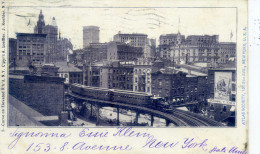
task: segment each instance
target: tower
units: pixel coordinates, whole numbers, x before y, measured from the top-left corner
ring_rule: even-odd
[[[35,26],[35,30],[34,28],[35,33],[42,34],[43,33],[43,29],[45,25],[44,16],[42,13],[42,10],[40,10],[40,12],[39,17],[37,22],[37,26]]]
[[[90,43],[99,43],[99,27],[95,26],[84,26],[83,29],[83,48],[88,47]]]

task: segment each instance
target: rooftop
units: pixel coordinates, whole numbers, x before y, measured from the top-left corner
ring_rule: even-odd
[[[58,72],[82,72],[82,70],[81,70],[73,65],[73,64],[65,62],[57,62],[56,61],[55,66],[59,67]]]
[[[48,34],[44,34],[30,33],[16,33],[17,37],[20,36],[18,37],[26,36],[39,37],[46,37],[47,35]]]

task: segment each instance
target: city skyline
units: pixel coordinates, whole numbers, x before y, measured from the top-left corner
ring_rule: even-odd
[[[232,35],[232,42],[236,42],[236,10],[233,8],[216,8],[190,9],[182,8],[127,8],[80,8],[73,12],[72,11],[63,11],[64,8],[32,8],[26,9],[26,12],[22,11],[23,8],[15,8],[13,7],[9,9],[9,22],[10,26],[9,34],[9,38],[15,38],[15,32],[33,33],[33,29],[36,24],[40,10],[42,10],[46,25],[51,24],[52,17],[55,17],[57,25],[62,37],[70,38],[75,50],[83,47],[83,26],[95,25],[100,27],[100,42],[108,42],[113,40],[113,36],[119,32],[124,33],[142,33],[147,34],[149,38],[156,38],[158,45],[159,36],[163,34],[178,33],[179,30],[182,35],[219,35],[219,42],[229,42]],[[100,17],[100,21],[90,15],[95,12],[96,16]],[[200,21],[205,19],[206,23],[196,23]],[[73,23],[73,22],[78,24],[62,24],[65,23]],[[97,9],[102,10],[97,13]],[[199,17],[195,20],[194,16]],[[172,11],[175,12],[172,17]],[[87,18],[81,18],[80,16],[83,16]],[[15,25],[19,22],[19,26]],[[72,8],[65,8],[68,9],[74,9]],[[200,16],[202,12],[203,16]]]

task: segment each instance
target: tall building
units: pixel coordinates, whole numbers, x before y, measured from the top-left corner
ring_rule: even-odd
[[[140,47],[145,48],[145,46],[147,42],[147,35],[145,34],[134,33],[132,34],[122,34],[119,32],[118,34],[114,35],[114,40],[112,41],[119,42],[120,42],[128,44],[134,47]]]
[[[39,18],[37,22],[37,24],[34,29],[34,32],[38,34],[47,34],[46,41],[47,45],[46,54],[46,63],[54,63],[56,61],[57,57],[57,44],[58,32],[58,28],[54,16],[52,19],[51,25],[45,25],[44,16],[42,13],[42,11],[40,11]]]
[[[27,66],[30,64],[43,64],[45,63],[46,45],[46,34],[41,34],[23,33],[17,33],[17,58],[16,64],[17,64],[21,66]]]
[[[45,25],[44,16],[42,13],[42,10],[40,10],[39,18],[38,19],[37,24],[34,29],[34,33],[42,34],[43,33],[43,29]]]
[[[100,31],[98,26],[84,26],[83,29],[83,48],[85,48],[89,46],[91,42],[92,43],[99,43],[99,31]]]

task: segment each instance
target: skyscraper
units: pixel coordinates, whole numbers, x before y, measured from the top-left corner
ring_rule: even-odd
[[[88,47],[90,43],[99,43],[99,27],[95,26],[83,26],[83,48],[84,48]]]
[[[39,16],[39,20],[38,18],[37,24],[34,29],[34,33],[39,34],[47,34],[46,41],[47,44],[45,57],[46,63],[54,63],[56,61],[57,57],[56,58],[57,46],[58,28],[54,16],[52,19],[51,25],[45,25],[44,16],[42,13],[42,11],[41,9]]]
[[[35,26],[34,31],[35,33],[42,34],[43,32],[43,28],[45,25],[44,19],[44,15],[42,14],[42,10],[40,10],[40,12],[39,17],[37,22],[37,26]]]

